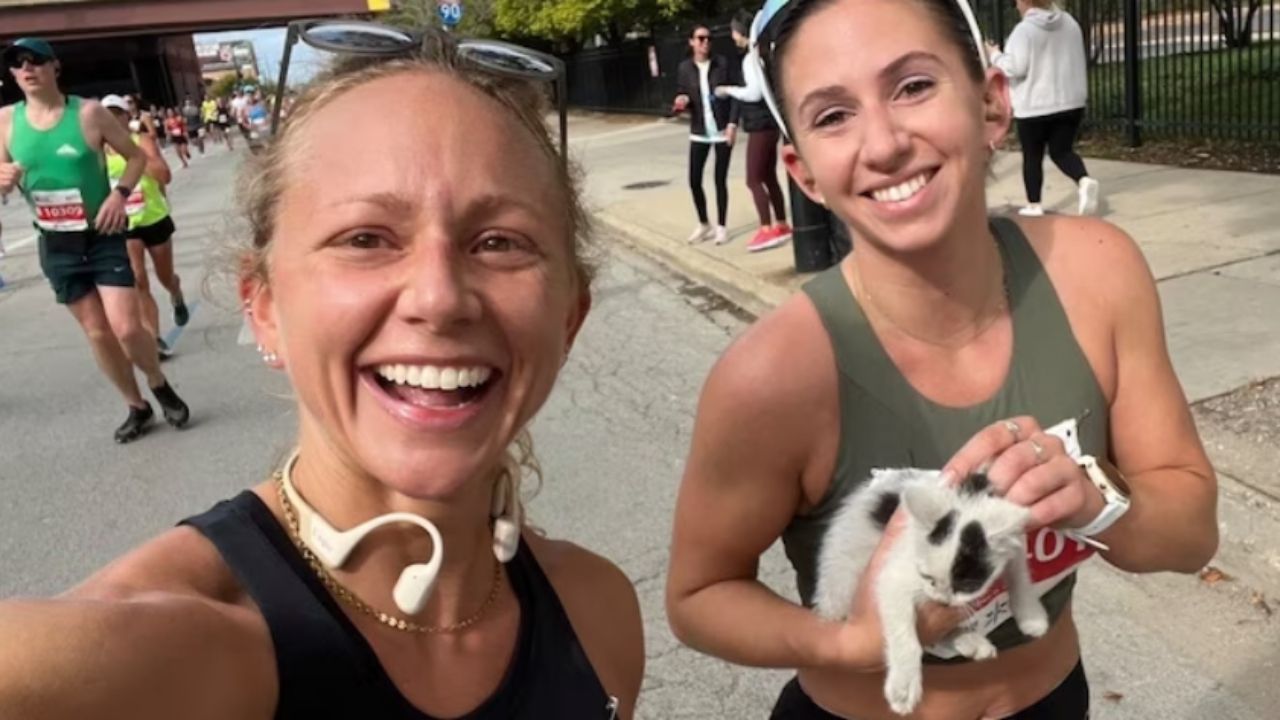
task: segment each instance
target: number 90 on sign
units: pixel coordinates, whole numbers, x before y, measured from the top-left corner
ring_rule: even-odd
[[[450,27],[458,25],[461,21],[463,12],[461,2],[440,2],[438,5],[438,13],[443,24]]]

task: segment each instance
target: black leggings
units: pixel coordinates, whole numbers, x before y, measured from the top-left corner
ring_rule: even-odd
[[[1010,716],[1005,720],[1089,720],[1089,688],[1082,662],[1078,664],[1057,688],[1031,706]],[[843,720],[838,716],[830,713],[820,707],[810,699],[801,687],[797,679],[793,679],[784,688],[770,716],[770,720]]]
[[[786,222],[786,211],[784,197],[777,178],[777,150],[780,134],[778,129],[750,132],[748,147],[748,161],[747,184],[752,194],[761,227],[772,224],[770,209],[772,204],[772,218],[781,223]]]
[[[728,190],[727,179],[732,148],[726,143],[710,143],[690,142],[689,182],[694,202],[700,222],[704,224],[709,224],[706,203],[706,198],[702,185],[702,180],[705,167],[711,148],[715,148],[715,183],[718,211],[718,225],[722,226],[726,224],[728,212]]]
[[[1040,203],[1043,180],[1043,161],[1047,145],[1050,157],[1062,172],[1078,183],[1087,173],[1084,163],[1072,148],[1084,115],[1084,108],[1040,117],[1016,120],[1018,138],[1023,152],[1023,175],[1028,203]]]

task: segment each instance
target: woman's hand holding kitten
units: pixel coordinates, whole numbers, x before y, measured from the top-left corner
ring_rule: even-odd
[[[1083,527],[1102,512],[1105,502],[1076,461],[1066,451],[1062,439],[1045,433],[1034,418],[1026,415],[996,422],[976,434],[953,457],[944,468],[944,474],[952,478],[963,478],[976,471],[984,471],[997,495],[1030,509],[1029,531],[1048,526],[1063,529]]]

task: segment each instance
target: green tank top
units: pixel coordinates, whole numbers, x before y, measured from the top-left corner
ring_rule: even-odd
[[[135,229],[139,227],[148,227],[165,219],[170,213],[170,208],[158,182],[149,175],[144,173],[138,185],[126,201],[126,211],[129,217],[129,229]],[[124,157],[108,148],[106,152],[107,171],[111,186],[116,186],[126,170],[127,162]],[[135,144],[140,144],[140,136],[135,133],[131,137]]]
[[[1057,295],[1034,250],[1016,224],[1005,218],[993,218],[991,223],[1005,268],[1013,326],[1013,355],[1007,375],[999,390],[985,402],[960,408],[939,405],[920,395],[893,363],[873,331],[837,265],[813,278],[802,288],[816,308],[832,344],[838,371],[840,438],[831,486],[816,507],[792,520],[782,535],[785,551],[796,572],[799,595],[806,606],[812,606],[818,557],[824,532],[845,498],[870,476],[872,468],[901,467],[940,468],[977,431],[1001,419],[1022,415],[1034,416],[1043,428],[1088,413],[1079,426],[1079,440],[1083,453],[1109,458],[1108,408],[1105,397],[1084,354],[1075,339]],[[1046,529],[1028,537],[1032,574],[1052,622],[1064,611],[1075,583],[1074,565],[1090,554],[1086,547]],[[1027,641],[1010,619],[987,633],[994,645],[1003,650]],[[926,654],[926,661],[937,662],[941,659]]]
[[[12,159],[23,167],[22,191],[32,209],[38,227],[45,232],[74,232],[90,230],[99,209],[110,192],[103,156],[99,151],[88,146],[80,124],[81,98],[67,95],[64,112],[55,127],[42,131],[33,127],[27,117],[27,102],[19,102],[14,107],[9,151]]]

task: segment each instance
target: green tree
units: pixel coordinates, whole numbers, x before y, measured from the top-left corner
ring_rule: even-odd
[[[636,30],[652,31],[659,26],[677,20],[720,18],[739,9],[757,10],[763,0],[460,0],[464,11],[458,33],[470,36],[538,39],[571,47],[600,34],[610,43],[620,43],[629,32]],[[394,0],[392,9],[379,17],[382,21],[407,27],[438,27],[438,0]]]
[[[1252,45],[1255,17],[1261,8],[1261,0],[1210,0],[1217,15],[1219,33],[1228,48],[1243,48]]]
[[[494,0],[496,29],[506,34],[533,36],[556,42],[576,43],[601,34],[611,43],[621,42],[628,33],[636,29],[649,29],[654,25],[670,18],[677,0]]]
[[[216,98],[225,98],[230,96],[236,88],[236,74],[230,73],[219,78],[210,85],[207,91],[208,96]]]

